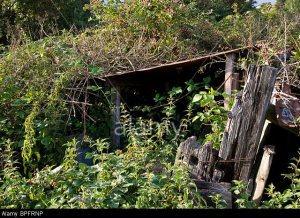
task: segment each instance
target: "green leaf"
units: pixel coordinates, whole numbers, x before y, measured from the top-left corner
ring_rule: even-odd
[[[134,183],[127,183],[122,186],[124,187],[129,187],[134,185]]]
[[[86,160],[87,159],[91,159],[93,157],[93,153],[91,152],[87,152],[85,155]]]
[[[238,190],[234,190],[234,194],[238,195],[239,193],[240,195],[240,191]]]
[[[102,74],[104,72],[103,68],[99,67],[91,67],[90,69],[90,73],[95,76]]]
[[[166,97],[162,96],[158,93],[157,93],[154,98],[155,102],[159,102],[164,100],[165,98]]]
[[[203,83],[207,85],[208,84],[211,82],[211,77],[206,77],[203,79]]]
[[[83,163],[79,163],[79,166],[80,170],[84,171],[85,170],[87,169],[87,165]]]
[[[97,86],[88,86],[87,88],[88,90],[97,91],[101,89],[101,87]]]
[[[194,122],[200,118],[200,116],[195,116],[192,120],[192,122]]]
[[[196,94],[193,98],[192,102],[194,103],[200,101],[202,97],[200,94]]]
[[[22,106],[26,105],[26,101],[22,99],[17,99],[10,105],[13,106]]]
[[[50,145],[51,143],[51,138],[49,137],[44,137],[43,139],[42,137],[41,143],[46,146]]]
[[[155,175],[152,179],[152,183],[154,186],[158,186],[159,188],[159,178],[156,176]]]
[[[219,109],[215,109],[213,110],[215,114],[221,114],[221,110]]]
[[[181,87],[175,87],[171,90],[170,94],[173,95],[177,95],[182,93],[182,91]]]

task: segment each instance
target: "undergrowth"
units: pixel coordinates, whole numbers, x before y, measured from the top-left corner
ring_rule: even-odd
[[[193,57],[203,54],[231,48],[258,45],[261,49],[256,57],[247,58],[238,64],[245,70],[249,61],[271,65],[275,55],[290,47],[294,49],[290,60],[280,65],[279,81],[286,81],[299,88],[299,62],[300,58],[299,33],[299,12],[294,1],[290,0],[286,7],[274,6],[267,4],[258,9],[253,8],[246,12],[241,9],[239,4],[233,4],[231,9],[221,4],[215,5],[219,13],[209,10],[200,10],[196,1],[127,1],[123,3],[113,0],[105,4],[101,1],[92,1],[85,7],[90,13],[84,13],[84,22],[88,14],[93,25],[81,31],[61,30],[52,36],[41,32],[42,38],[34,37],[34,42],[25,28],[20,28],[12,38],[9,46],[0,46],[0,187],[0,208],[205,208],[209,207],[222,208],[226,207],[220,196],[212,196],[213,205],[207,205],[199,193],[193,181],[189,178],[187,170],[173,164],[178,144],[192,134],[197,136],[201,143],[212,142],[214,148],[219,149],[227,117],[227,111],[223,106],[223,99],[228,97],[219,90],[208,87],[209,83],[197,84],[189,80],[184,87],[175,87],[166,94],[155,96],[161,121],[134,117],[123,108],[121,127],[124,148],[119,150],[112,146],[107,138],[111,135],[111,91],[103,82],[103,74],[129,71]],[[263,202],[260,208],[299,208],[299,160],[294,160],[293,173],[286,175],[293,183],[283,192],[277,192],[272,185],[267,190],[270,199]],[[237,195],[236,206],[240,208],[257,208],[245,193],[246,186],[237,180],[232,191]],[[94,161],[93,167],[77,162],[77,149],[84,144],[90,146],[92,151],[86,155]],[[176,104],[183,95],[188,99],[183,117],[177,116]],[[26,16],[19,21],[21,26],[27,23]],[[51,18],[45,27],[49,28],[53,22]],[[141,110],[149,111],[145,104]],[[34,33],[40,28],[35,26]],[[10,5],[9,0],[3,6]],[[1,19],[0,26],[5,26]],[[21,10],[20,5],[14,9]],[[34,15],[36,11],[29,8]],[[4,16],[1,10],[0,17]]]

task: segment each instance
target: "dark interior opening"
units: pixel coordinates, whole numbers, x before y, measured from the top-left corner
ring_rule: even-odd
[[[194,166],[198,165],[198,158],[192,155],[190,158],[189,163],[190,165],[194,165]]]
[[[186,87],[185,82],[192,80],[196,83],[201,83],[205,77],[210,77],[211,81],[210,86],[216,88],[220,86],[224,80],[224,76],[225,62],[216,62],[204,68],[200,72],[199,67],[192,67],[181,69],[175,69],[171,71],[168,71],[156,73],[152,73],[151,75],[147,75],[139,74],[132,77],[128,77],[125,82],[123,80],[123,86],[121,90],[122,101],[125,102],[129,110],[137,106],[155,106],[154,98],[156,93],[167,96],[168,91],[175,87]],[[157,116],[157,111],[152,114],[148,113],[144,113],[140,111],[132,111],[131,115],[134,117],[140,117],[138,116],[146,117],[150,117],[156,120],[160,120],[161,117]],[[177,106],[178,112],[185,111],[187,103],[187,98],[183,98],[177,102]]]

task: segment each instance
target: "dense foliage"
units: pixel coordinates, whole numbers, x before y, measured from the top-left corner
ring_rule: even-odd
[[[174,150],[177,145],[166,140],[162,140],[162,132],[166,130],[166,126],[158,126],[155,130],[154,134],[142,139],[138,137],[134,137],[134,129],[127,133],[130,137],[131,141],[126,151],[122,151],[118,150],[112,153],[107,153],[108,145],[105,140],[98,140],[89,142],[91,146],[96,148],[94,153],[87,154],[98,164],[91,167],[76,161],[76,146],[78,142],[74,140],[66,144],[66,154],[61,166],[51,171],[51,167],[46,167],[42,170],[34,174],[32,178],[28,179],[22,177],[18,171],[13,165],[11,142],[8,141],[5,146],[4,157],[4,161],[5,167],[2,176],[1,187],[3,191],[0,196],[0,207],[11,208],[92,208],[129,208],[133,207],[138,208],[184,208],[203,207],[205,203],[197,191],[195,185],[189,178],[186,170],[177,166],[173,166],[172,161],[174,158]]]
[[[71,28],[79,29],[87,26],[89,14],[83,8],[86,3],[88,3],[88,0],[48,0],[44,1],[24,0],[2,0],[0,7],[0,44],[3,43],[7,44],[17,40],[21,33],[23,32],[33,39],[37,39],[53,34],[57,34],[61,30],[65,28],[69,29]]]
[[[132,208],[196,208],[213,207],[222,208],[226,206],[220,196],[212,196],[213,205],[206,204],[184,167],[174,165],[176,150],[180,142],[191,134],[198,136],[200,142],[212,142],[214,148],[219,148],[226,122],[227,110],[222,106],[224,98],[230,98],[219,89],[212,88],[210,78],[206,78],[200,83],[188,80],[184,87],[172,87],[167,94],[159,93],[154,97],[161,117],[161,122],[143,118],[134,118],[123,108],[122,120],[123,148],[118,151],[108,140],[111,129],[111,92],[101,80],[103,74],[132,70],[187,58],[191,58],[201,54],[225,49],[259,44],[262,48],[259,55],[242,60],[238,67],[244,70],[250,61],[265,64],[272,62],[274,55],[290,46],[294,48],[291,59],[286,63],[289,67],[289,72],[282,70],[278,78],[299,86],[300,37],[298,0],[279,1],[275,6],[266,4],[259,8],[254,8],[254,1],[221,0],[217,1],[170,0],[88,1],[83,0],[45,1],[2,0],[0,10],[0,197],[0,208]],[[295,160],[292,174],[288,175],[293,184],[282,193],[278,192],[271,185],[268,191],[270,199],[263,202],[262,207],[273,208],[278,207],[299,208],[299,160]],[[246,185],[236,180],[233,190],[237,197],[236,206],[242,208],[258,208],[245,193]],[[87,156],[94,162],[92,167],[77,161],[78,147],[89,146],[91,151]],[[178,116],[177,103],[185,95],[187,99],[184,115]],[[140,110],[150,111],[145,104]]]

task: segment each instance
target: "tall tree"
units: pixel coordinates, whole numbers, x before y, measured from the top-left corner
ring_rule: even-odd
[[[66,28],[67,29],[75,27],[81,28],[87,24],[88,18],[88,12],[83,10],[84,5],[90,1],[88,0],[45,0],[41,1],[33,0],[0,0],[0,43],[7,43],[7,36],[8,30],[15,28],[22,29],[32,37],[32,38],[37,39],[58,30]]]

